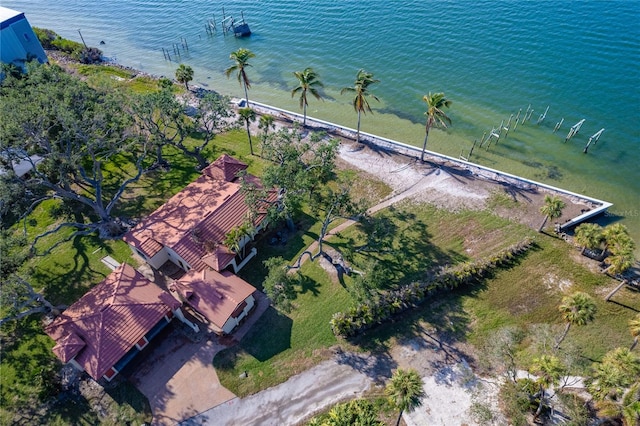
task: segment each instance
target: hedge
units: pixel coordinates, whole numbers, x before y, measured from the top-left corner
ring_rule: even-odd
[[[533,246],[534,241],[529,237],[522,241],[501,251],[494,255],[487,258],[444,268],[431,279],[421,282],[414,282],[398,289],[384,293],[374,300],[368,300],[351,308],[346,312],[339,312],[334,314],[330,322],[333,333],[337,336],[345,338],[352,337],[376,325],[387,321],[394,315],[415,307],[436,293],[445,290],[451,290],[464,285],[473,285],[488,277],[495,268],[508,266],[513,263],[516,258]]]

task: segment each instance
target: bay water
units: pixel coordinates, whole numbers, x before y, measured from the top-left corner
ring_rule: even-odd
[[[363,116],[361,130],[420,146],[424,137],[425,106],[421,96],[429,92],[443,92],[454,102],[446,112],[454,123],[445,131],[433,131],[429,139],[429,149],[456,157],[469,154],[472,143],[513,116],[513,121],[520,110],[520,121],[527,110],[534,109],[529,120],[488,148],[476,146],[470,161],[615,203],[608,214],[599,220],[603,224],[620,221],[626,225],[640,246],[640,2],[635,0],[605,1],[517,1],[463,0],[457,1],[403,0],[236,0],[229,2],[194,0],[63,0],[4,0],[1,5],[24,12],[32,25],[52,29],[67,38],[80,41],[79,29],[88,45],[98,47],[114,61],[152,74],[173,77],[179,63],[189,64],[195,71],[194,83],[236,97],[244,96],[237,79],[224,77],[231,52],[243,46],[256,54],[247,73],[252,83],[249,98],[298,112],[298,100],[289,94],[297,82],[292,72],[312,66],[324,84],[324,101],[310,100],[308,115],[355,128],[356,116],[349,97],[340,95],[341,88],[353,85],[357,71],[362,67],[381,81],[370,89],[381,101],[370,100],[374,113]],[[248,39],[222,35],[220,22],[224,14],[240,20],[242,13],[253,33]],[[564,142],[570,127],[584,118],[579,134]],[[601,138],[583,153],[590,136],[604,128]],[[217,23],[218,31],[211,35],[204,29],[210,19]],[[172,60],[167,60],[161,49],[168,50]],[[180,55],[175,54],[174,44],[180,45]],[[545,120],[537,122],[548,106]],[[558,132],[552,130],[564,118]]]

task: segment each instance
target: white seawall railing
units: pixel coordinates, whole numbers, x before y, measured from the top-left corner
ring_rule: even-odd
[[[435,152],[426,150],[426,155],[434,161],[448,163],[468,171],[481,178],[512,185],[519,189],[526,190],[544,189],[549,192],[565,195],[579,201],[590,204],[589,210],[560,225],[560,230],[566,230],[588,219],[604,213],[609,208],[613,205],[612,203],[518,176]],[[421,148],[360,131],[360,140],[387,150],[413,157],[420,157]],[[307,126],[312,128],[326,131],[332,134],[355,140],[357,131],[349,128],[308,116],[306,118]],[[282,109],[251,100],[249,104],[257,113],[273,115],[280,119],[302,123],[304,118],[302,114]],[[247,103],[244,99],[235,99],[236,104],[243,106]]]

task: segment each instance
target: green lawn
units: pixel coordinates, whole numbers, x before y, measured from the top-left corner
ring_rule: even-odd
[[[237,395],[244,396],[285,381],[291,376],[308,368],[331,355],[327,349],[338,342],[328,326],[333,313],[349,306],[351,297],[340,284],[329,280],[325,271],[315,264],[307,263],[302,269],[305,278],[294,304],[296,308],[290,313],[280,312],[273,308],[269,309],[251,331],[237,346],[226,350],[216,356],[214,363],[222,383]],[[248,378],[240,378],[239,375],[246,370]]]
[[[465,211],[454,213],[421,204],[404,202],[376,214],[369,226],[354,225],[330,240],[330,245],[337,249],[358,269],[375,259],[386,273],[386,289],[425,278],[439,266],[482,258],[534,234],[538,245],[511,267],[500,271],[480,285],[443,294],[385,324],[368,331],[353,342],[337,341],[328,325],[333,313],[347,309],[353,302],[347,290],[353,281],[349,276],[340,284],[316,263],[307,262],[301,270],[303,277],[292,312],[286,313],[270,308],[240,344],[219,354],[213,361],[223,384],[241,397],[272,386],[330,356],[336,344],[364,350],[386,350],[399,339],[412,336],[420,325],[429,324],[443,334],[480,347],[487,344],[493,331],[506,325],[518,326],[528,334],[521,345],[520,360],[525,366],[533,352],[532,325],[545,323],[563,326],[557,307],[563,295],[580,289],[593,295],[599,305],[595,322],[586,326],[572,328],[564,346],[575,346],[583,352],[578,369],[601,357],[608,349],[632,343],[625,324],[640,307],[640,294],[624,289],[613,299],[620,303],[605,303],[602,298],[615,283],[603,275],[591,272],[575,259],[576,250],[563,242],[483,211]],[[38,318],[30,318],[1,328],[2,352],[0,363],[0,424],[12,423],[17,412],[50,424],[94,424],[101,420],[91,408],[91,401],[77,400],[42,411],[43,402],[58,392],[49,379],[60,365],[52,353],[53,342],[43,334]],[[31,258],[20,271],[55,304],[71,304],[110,272],[99,260],[107,254],[121,262],[131,262],[131,250],[121,241],[82,236],[60,245],[47,256]],[[146,174],[125,192],[114,215],[141,219],[198,176],[197,163],[175,149],[167,148],[164,155],[171,165],[169,172],[159,170]],[[274,226],[256,242],[258,254],[239,275],[260,289],[266,273],[261,261],[277,255],[292,263],[318,236],[321,224],[308,211],[295,218],[297,231],[289,234],[282,225]],[[123,382],[108,391],[112,402],[107,424],[139,423],[149,419],[148,404],[137,390]],[[204,152],[210,162],[225,152],[248,164],[250,173],[261,176],[266,163],[259,157],[250,155],[246,131],[236,130],[216,137]],[[68,219],[87,221],[89,213],[80,208],[64,206],[60,201],[46,201],[28,217],[27,231],[30,238]],[[79,67],[79,72],[87,76],[91,84],[119,85],[134,91],[155,90],[151,81],[140,79],[126,81],[128,72],[110,67]],[[370,206],[390,193],[390,187],[361,172],[345,169],[337,174],[353,183],[354,193],[365,196]],[[105,168],[108,189],[134,172],[125,155],[114,158]],[[40,241],[38,247],[41,251],[73,232],[69,229]],[[519,208],[508,199],[494,194],[489,203],[492,207]],[[287,233],[287,244],[270,245],[270,239],[277,232]],[[14,231],[21,232],[22,224],[15,224]],[[244,372],[249,373],[247,378],[238,377]]]

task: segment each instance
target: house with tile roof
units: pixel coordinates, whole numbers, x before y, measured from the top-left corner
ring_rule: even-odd
[[[177,297],[203,316],[213,330],[219,334],[230,333],[249,313],[255,304],[254,293],[257,289],[235,275],[256,253],[255,247],[245,259],[240,259],[236,252],[225,246],[224,242],[230,231],[250,221],[255,233],[259,232],[266,224],[268,202],[276,201],[277,191],[270,191],[264,205],[250,208],[241,189],[239,174],[246,171],[247,165],[227,155],[223,155],[202,171],[201,176],[172,197],[162,206],[145,218],[123,237],[135,253],[156,269],[170,261],[187,272],[171,288]],[[259,188],[262,184],[257,177],[244,173],[244,179]],[[245,235],[235,249],[241,253],[251,237]]]
[[[172,197],[162,206],[145,218],[123,237],[135,253],[156,269],[170,261],[186,271],[193,269],[199,272],[208,267],[219,272],[229,268],[236,272],[254,255],[255,251],[241,261],[234,251],[224,245],[227,234],[234,228],[244,224],[251,219],[255,232],[259,232],[265,224],[267,203],[255,213],[246,203],[238,174],[247,170],[247,165],[227,155],[223,155],[202,171],[201,176]],[[257,186],[261,186],[259,179],[247,173],[244,179]],[[241,248],[250,241],[250,237],[245,237],[239,244]],[[271,202],[276,199],[277,194],[273,191],[269,194]]]
[[[229,271],[218,272],[210,268],[200,271],[191,270],[169,287],[171,291],[176,293],[181,300],[201,314],[209,321],[210,327],[219,334],[229,334],[236,328],[255,306],[254,294],[257,289]]]
[[[53,348],[54,354],[64,363],[69,363],[81,371],[86,371],[95,381],[103,378],[109,381],[148,344],[173,318],[177,317],[196,329],[195,325],[186,320],[181,310],[181,302],[149,280],[130,265],[123,263],[100,283],[93,288],[45,327],[45,332],[57,343]]]

